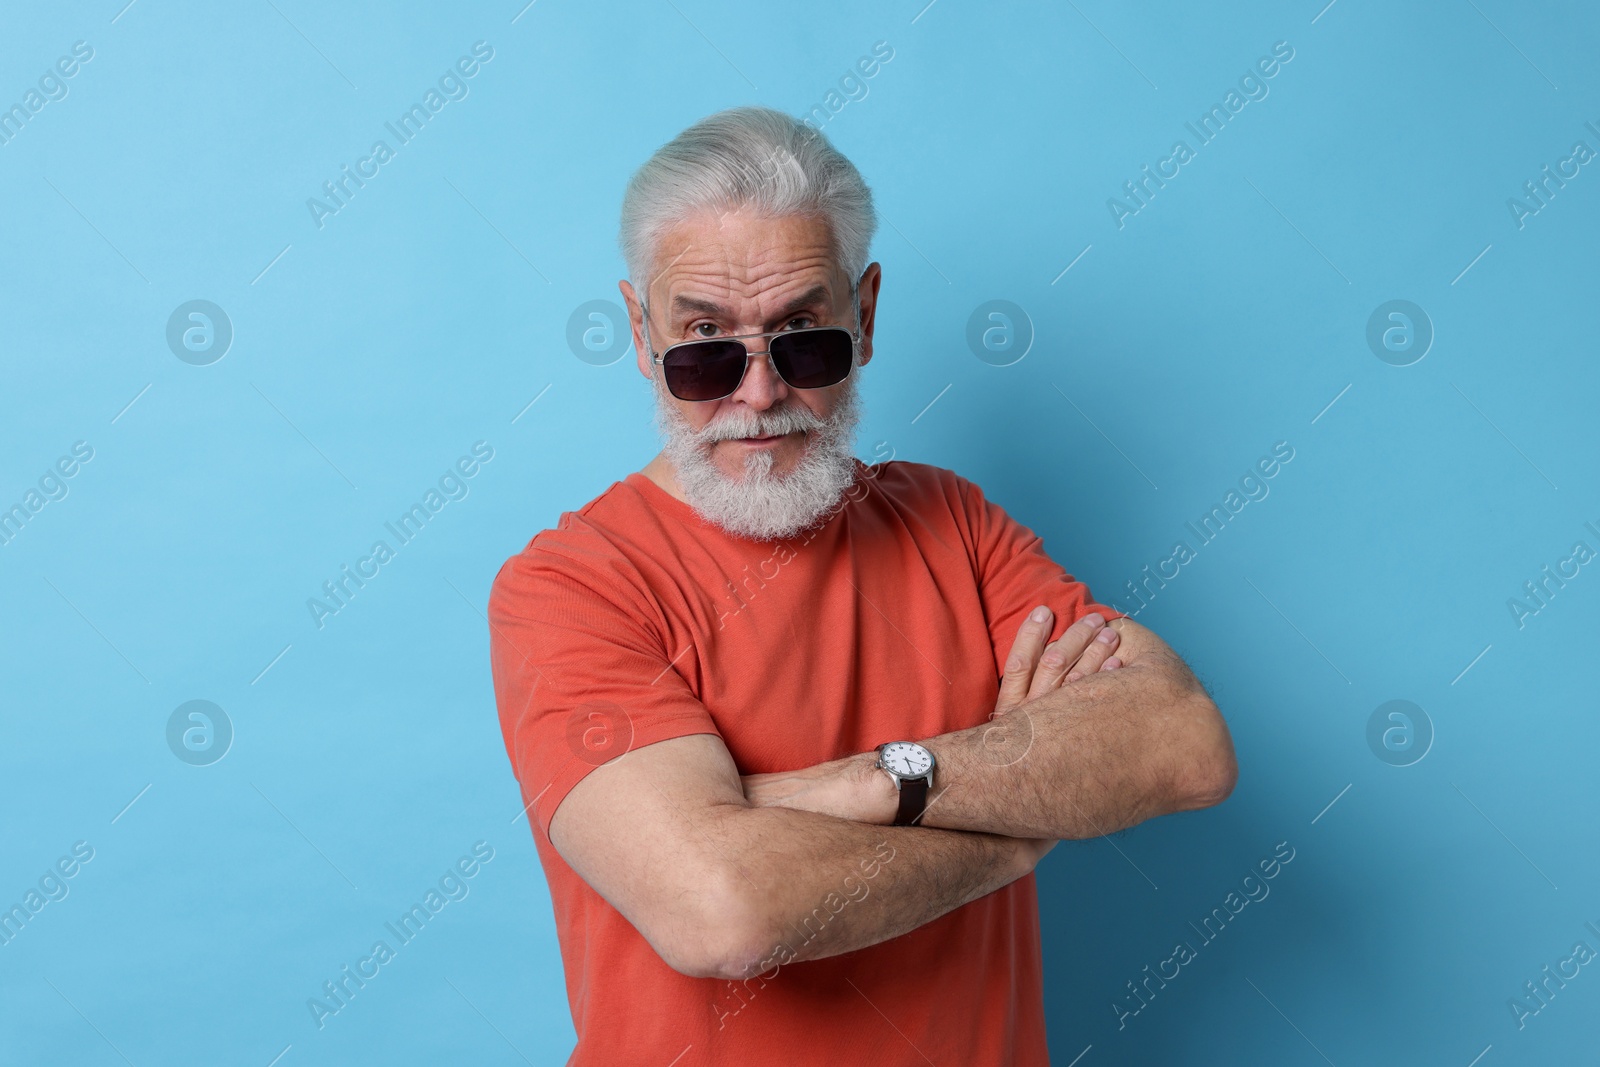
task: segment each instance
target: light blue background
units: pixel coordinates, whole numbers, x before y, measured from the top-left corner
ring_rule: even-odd
[[[573,1042],[548,896],[494,715],[483,607],[501,561],[654,454],[649,390],[628,359],[595,367],[567,347],[567,318],[584,301],[617,298],[616,220],[624,181],[655,147],[707,112],[750,101],[804,113],[881,39],[895,55],[824,128],[875,189],[885,283],[860,448],[947,466],[982,484],[1103,599],[1120,593],[1279,440],[1295,458],[1139,615],[1194,665],[1230,721],[1242,773],[1225,805],[1054,850],[1039,875],[1054,1060],[1094,1064],[1542,1064],[1594,1050],[1600,973],[1588,966],[1519,1031],[1506,1002],[1600,923],[1595,685],[1600,576],[1586,567],[1520,629],[1505,603],[1600,524],[1595,432],[1600,167],[1589,165],[1519,230],[1506,202],[1600,123],[1599,19],[1583,4],[1441,3],[1072,4],[1024,11],[952,0],[775,7],[693,0],[600,7],[553,0],[425,7],[273,0],[222,6],[112,0],[7,9],[0,32],[0,105],[10,105],[80,39],[95,56],[0,152],[0,506],[10,507],[79,439],[95,456],[0,554],[2,903],[10,905],[79,839],[96,855],[0,954],[0,1063],[563,1063]],[[305,1005],[478,840],[496,852],[456,901],[319,1032]],[[304,203],[480,39],[495,57],[340,213],[316,227]],[[304,605],[480,439],[495,459],[320,631]],[[1105,205],[1280,40],[1295,58],[1121,230]],[[1282,840],[1297,851],[1270,889],[1120,1031],[1112,1005]],[[192,698],[222,705],[237,734],[220,763],[189,767],[166,747],[167,716]],[[1437,334],[1424,360],[1395,368],[1367,348],[1367,316],[1392,298],[1421,304]],[[1367,747],[1368,715],[1397,697],[1425,708],[1437,737],[1421,762],[1397,769]],[[236,331],[225,359],[193,367],[166,347],[167,316],[191,298],[219,303]],[[967,316],[991,298],[1021,305],[1036,334],[1026,359],[996,368],[967,348]]]

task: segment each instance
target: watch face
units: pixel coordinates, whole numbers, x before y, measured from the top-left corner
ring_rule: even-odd
[[[932,753],[919,744],[901,741],[887,744],[881,749],[880,760],[882,766],[898,776],[906,778],[915,778],[924,776],[931,770],[933,763]]]

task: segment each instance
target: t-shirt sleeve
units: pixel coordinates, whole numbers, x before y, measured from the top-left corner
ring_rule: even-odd
[[[656,610],[647,593],[557,550],[543,552],[535,543],[501,567],[489,598],[490,654],[495,694],[504,741],[531,821],[548,839],[549,821],[566,794],[590,771],[633,750],[673,737],[718,732],[709,712],[673,667],[673,656],[666,652]]]
[[[1049,606],[1055,617],[1050,640],[1058,639],[1069,625],[1091,612],[1099,612],[1107,621],[1126,615],[1094,599],[1087,585],[1075,578],[1045,553],[1041,538],[986,498],[976,483],[957,478],[975,551],[982,598],[989,625],[997,676],[1003,674],[1004,663],[1024,618],[1038,604]]]

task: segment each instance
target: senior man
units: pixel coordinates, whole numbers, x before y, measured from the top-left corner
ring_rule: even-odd
[[[867,466],[852,455],[860,369],[872,358],[881,266],[866,259],[876,222],[871,195],[855,167],[812,128],[769,108],[739,108],[709,116],[662,147],[629,182],[620,232],[630,280],[622,281],[641,373],[654,384],[664,451],[531,541],[499,571],[490,599],[492,662],[501,725],[550,888],[577,1042],[571,1064],[893,1064],[1032,1065],[1048,1063],[1034,867],[1058,839],[1091,837],[1225,799],[1237,775],[1231,740],[1217,709],[1180,659],[1150,631],[1103,604],[1042,550],[1040,539],[953,471],[895,459]]]

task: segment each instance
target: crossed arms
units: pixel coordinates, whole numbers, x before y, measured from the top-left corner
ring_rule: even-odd
[[[918,740],[936,755],[935,787],[920,827],[894,827],[895,788],[869,752],[794,772],[742,777],[720,737],[700,733],[650,744],[587,774],[565,797],[550,821],[550,841],[571,868],[636,927],[669,966],[691,977],[745,978],[769,966],[776,944],[794,945],[803,920],[830,894],[848,894],[852,905],[783,960],[822,958],[849,952],[899,936],[1027,875],[1058,839],[1097,837],[1160,815],[1218,804],[1232,791],[1237,772],[1231,738],[1215,705],[1183,662],[1155,634],[1131,620],[1085,616],[1048,645],[1052,621],[1024,620],[1008,659],[994,718],[979,727]],[[870,863],[875,893],[852,894]]]

